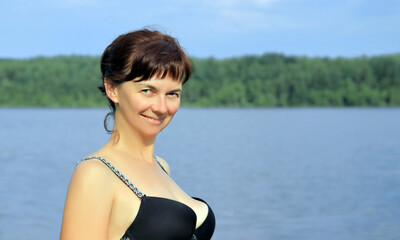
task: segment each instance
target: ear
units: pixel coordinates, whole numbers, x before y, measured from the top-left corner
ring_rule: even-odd
[[[118,87],[116,85],[112,84],[110,80],[106,78],[105,77],[104,82],[105,90],[108,98],[112,100],[114,103],[118,103],[119,102],[118,97]]]

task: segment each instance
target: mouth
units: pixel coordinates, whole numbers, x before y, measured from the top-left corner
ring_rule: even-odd
[[[157,118],[151,117],[143,114],[139,114],[143,117],[151,124],[158,125],[162,123],[163,123],[163,122],[165,119],[165,117],[161,117]]]

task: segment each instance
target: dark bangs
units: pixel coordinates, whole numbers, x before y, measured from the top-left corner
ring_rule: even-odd
[[[130,70],[130,73],[126,75],[125,81],[133,80],[136,81],[143,81],[148,80],[154,77],[162,79],[168,77],[175,81],[179,81],[183,84],[188,80],[191,74],[191,65],[190,60],[187,56],[172,40],[163,38],[152,42],[148,42],[138,46],[137,45],[136,54],[132,55]]]

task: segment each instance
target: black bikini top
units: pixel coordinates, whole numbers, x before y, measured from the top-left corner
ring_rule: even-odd
[[[100,160],[112,170],[141,200],[140,208],[135,219],[126,231],[121,240],[210,240],[213,234],[215,227],[215,217],[212,210],[206,202],[198,198],[193,198],[203,202],[208,206],[208,215],[202,224],[196,229],[196,225],[197,217],[195,212],[188,206],[180,202],[166,198],[147,196],[144,194],[136,187],[120,172],[105,159],[97,156],[92,156],[83,159],[79,162],[91,159],[96,159]],[[164,171],[166,171],[156,157],[153,157]]]

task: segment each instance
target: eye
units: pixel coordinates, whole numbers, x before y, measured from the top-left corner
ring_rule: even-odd
[[[140,91],[145,94],[150,94],[151,92],[151,90],[149,89],[144,89]]]
[[[169,93],[169,95],[175,97],[179,98],[180,96],[181,95],[177,92],[173,92]]]

